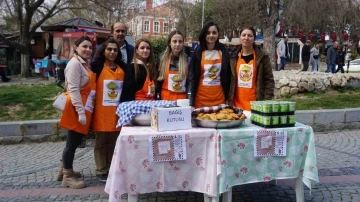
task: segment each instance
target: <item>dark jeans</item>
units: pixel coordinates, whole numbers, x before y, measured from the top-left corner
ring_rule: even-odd
[[[67,136],[66,145],[63,152],[63,158],[62,156],[63,161],[63,165],[64,169],[72,169],[73,167],[73,163],[76,149],[77,149],[81,142],[84,136],[85,135],[74,131],[68,130]]]
[[[284,70],[286,63],[286,57],[280,57],[281,61],[281,65],[280,70]]]
[[[5,68],[0,68],[0,74],[2,81],[8,81],[8,79],[5,72]]]
[[[328,72],[332,73],[336,73],[335,66],[337,65],[333,64],[328,64],[327,66],[327,70],[324,72],[330,73]]]
[[[337,68],[336,73],[341,70],[341,73],[344,73],[344,65],[341,64],[337,66],[339,67]]]
[[[307,71],[309,66],[309,61],[303,61],[303,67],[302,71]]]

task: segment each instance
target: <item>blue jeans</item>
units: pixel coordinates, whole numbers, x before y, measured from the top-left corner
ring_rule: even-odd
[[[280,70],[284,70],[286,63],[286,57],[280,57],[281,61],[281,65]]]
[[[327,66],[327,70],[324,72],[327,72],[336,73],[335,64],[328,64]]]
[[[319,71],[318,70],[320,62],[319,59],[314,59],[312,69],[313,72]]]

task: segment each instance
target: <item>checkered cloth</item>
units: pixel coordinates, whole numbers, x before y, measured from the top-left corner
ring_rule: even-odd
[[[194,110],[193,109],[192,116],[195,116],[200,113],[212,113],[220,111],[221,109],[228,108],[233,109],[236,114],[240,115],[244,112],[243,111],[242,109],[231,106],[224,104],[222,104],[217,106],[207,107],[198,108]]]
[[[130,122],[135,115],[142,114],[150,114],[151,108],[154,107],[162,107],[166,106],[168,107],[177,106],[176,101],[158,100],[154,100],[156,101],[134,101],[124,102],[120,104],[117,108],[116,113],[119,117],[116,127],[120,127],[125,124]]]

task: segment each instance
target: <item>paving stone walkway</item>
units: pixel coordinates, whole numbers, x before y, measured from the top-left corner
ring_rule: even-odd
[[[97,201],[108,201],[108,196],[104,191],[104,184],[98,181],[95,176],[95,165],[93,155],[93,141],[87,141],[88,147],[77,149],[74,165],[74,169],[82,172],[87,186],[85,189],[76,190],[61,188],[60,182],[55,181],[57,172],[58,162],[61,157],[62,152],[65,142],[23,144],[11,145],[0,145],[0,202],[17,201]],[[360,130],[356,131],[346,131],[326,133],[316,133],[315,135],[318,166],[320,179],[320,183],[314,186],[311,192],[306,188],[305,191],[305,200],[318,202],[327,201],[360,201]],[[293,186],[293,180],[280,180],[276,186],[266,183],[259,183],[240,186],[235,187],[233,193],[233,202],[250,201],[295,201],[295,194]],[[170,193],[159,193],[145,194],[141,195],[139,201],[144,202],[163,202],[167,201],[176,202],[203,202],[203,194],[191,192],[172,192]],[[127,195],[123,195],[124,200]]]

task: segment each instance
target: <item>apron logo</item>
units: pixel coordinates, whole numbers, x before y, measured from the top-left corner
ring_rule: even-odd
[[[181,92],[182,88],[182,86],[181,82],[184,81],[180,79],[178,75],[176,75],[171,78],[174,83],[172,83],[172,90],[176,92]]]
[[[117,99],[118,95],[118,92],[116,91],[119,87],[115,84],[117,83],[111,82],[107,85],[108,90],[109,88],[110,90],[107,94],[109,98],[113,100]]]
[[[252,67],[248,65],[244,65],[240,68],[240,72],[239,74],[240,80],[244,81],[246,82],[251,80],[252,76],[252,70],[251,72]]]
[[[219,68],[215,66],[213,66],[209,68],[209,72],[208,76],[211,81],[215,80],[218,76],[217,72],[219,71]]]

